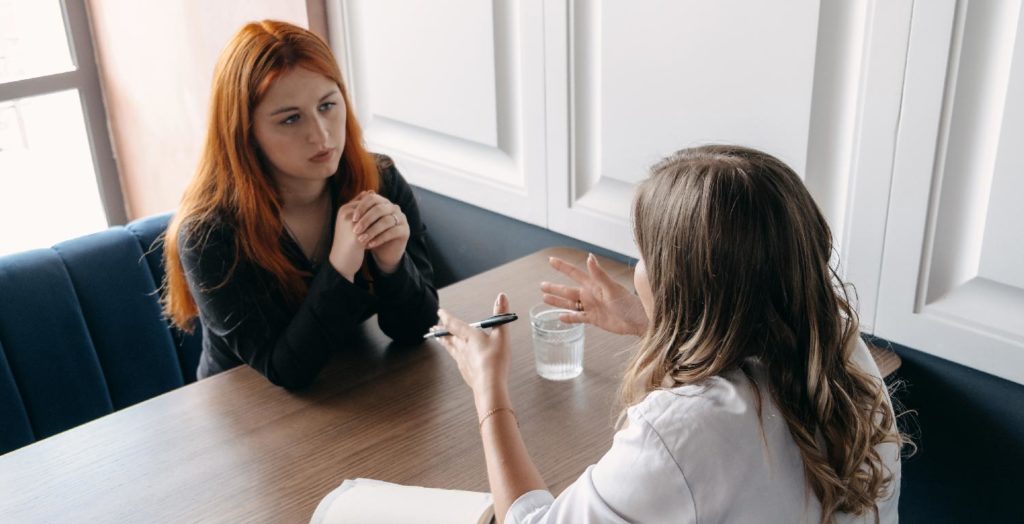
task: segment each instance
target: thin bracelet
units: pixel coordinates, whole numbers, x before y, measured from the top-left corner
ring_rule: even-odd
[[[508,407],[498,407],[500,408],[495,408],[487,412],[480,420],[479,425],[481,431],[482,429],[483,423],[492,415],[498,412],[503,411],[508,411],[513,417],[516,423],[516,426],[519,427],[518,419],[513,409]]]

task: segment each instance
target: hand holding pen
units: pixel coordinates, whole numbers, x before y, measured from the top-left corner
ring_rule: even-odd
[[[515,313],[503,313],[494,315],[485,319],[469,324],[470,327],[479,328],[489,328],[505,324],[519,319]],[[422,336],[424,339],[444,337],[452,334],[446,329],[434,329]]]
[[[451,336],[432,337],[445,349],[454,360],[463,379],[473,391],[479,419],[489,410],[499,407],[509,407],[507,383],[510,360],[509,342],[510,334],[507,327],[493,327],[516,319],[510,312],[508,297],[502,292],[495,300],[493,311],[494,317],[472,324],[468,324],[443,309],[438,310],[439,324],[437,334],[442,330],[448,331]],[[485,329],[473,328],[489,325],[495,329]]]

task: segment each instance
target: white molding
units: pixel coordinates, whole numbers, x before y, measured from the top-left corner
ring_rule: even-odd
[[[855,285],[862,331],[871,333],[874,329],[893,164],[913,6],[912,0],[874,0],[868,3],[858,2],[823,4],[819,26],[818,53],[815,66],[815,89],[805,182],[829,221],[838,253],[842,279]]]
[[[547,143],[549,228],[553,231],[632,257],[639,256],[632,238],[628,214],[635,185],[600,176],[598,150],[584,150],[580,145],[597,143],[596,136],[600,136],[600,65],[599,54],[600,36],[599,7],[595,2],[546,1],[545,17],[546,99],[546,125]],[[578,20],[573,12],[578,9],[588,20]]]

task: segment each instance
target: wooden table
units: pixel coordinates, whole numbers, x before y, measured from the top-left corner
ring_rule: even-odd
[[[416,348],[394,347],[371,320],[366,325],[357,350],[336,357],[311,389],[293,394],[274,386],[248,367],[239,367],[99,419],[0,457],[0,522],[307,522],[320,499],[347,478],[365,477],[406,484],[480,491],[489,490],[471,395],[446,351],[433,341]],[[542,251],[440,290],[442,306],[466,320],[489,316],[495,295],[504,290],[521,320],[510,324],[513,352],[509,387],[527,445],[544,478],[557,494],[610,447],[615,415],[614,398],[633,339],[587,327],[583,376],[566,382],[540,380],[534,369],[527,312],[540,298],[538,283],[542,280],[569,282],[547,265],[547,256],[556,255],[581,265],[586,253],[563,248]],[[622,283],[631,280],[632,268],[604,259],[604,266]]]

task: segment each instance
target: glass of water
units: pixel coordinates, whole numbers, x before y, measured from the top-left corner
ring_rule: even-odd
[[[566,324],[559,319],[560,315],[571,311],[539,303],[530,310],[530,317],[536,368],[539,375],[543,378],[551,380],[566,380],[574,378],[581,374],[582,370],[584,343],[584,324]]]

